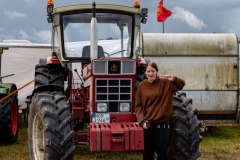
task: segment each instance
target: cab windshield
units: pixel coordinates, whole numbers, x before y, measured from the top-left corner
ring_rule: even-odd
[[[98,42],[98,58],[111,57],[130,57],[132,48],[131,42],[133,21],[133,16],[124,14],[112,13],[96,13],[97,24]],[[90,58],[90,51],[91,23],[92,13],[76,13],[78,14],[64,15],[62,16],[64,47],[64,53],[66,58]]]

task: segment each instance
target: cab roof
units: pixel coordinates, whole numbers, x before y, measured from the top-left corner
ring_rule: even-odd
[[[126,6],[119,5],[107,4],[96,4],[96,9],[100,9],[103,10],[101,9],[105,10],[104,9],[108,10],[121,11],[127,12],[135,14],[140,14],[141,12],[139,8],[137,8]],[[81,10],[87,10],[92,9],[92,4],[81,4],[77,5],[72,5],[68,6],[58,7],[54,9],[54,14],[62,13],[67,12]]]

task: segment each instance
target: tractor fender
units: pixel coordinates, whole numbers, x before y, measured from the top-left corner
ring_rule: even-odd
[[[10,94],[11,93],[11,89],[14,88],[16,88],[17,90],[17,88],[16,84],[12,83],[0,83],[0,94]]]
[[[58,91],[62,92],[63,91],[63,87],[58,86],[54,85],[42,85],[44,86],[40,86],[34,89],[31,96],[34,96],[34,94],[40,92],[45,91],[49,91],[53,92],[54,91]],[[31,104],[31,101],[30,102]]]
[[[59,60],[57,58],[53,58],[53,56],[50,56],[46,58],[47,59],[42,58],[39,60],[39,64],[42,65],[51,64],[56,65],[61,64]]]

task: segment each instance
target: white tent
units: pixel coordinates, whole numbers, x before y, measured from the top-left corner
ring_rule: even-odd
[[[21,44],[21,47],[16,44],[11,43],[11,44],[2,43],[0,46],[6,46],[10,49],[7,50],[3,50],[3,52],[1,60],[1,76],[5,76],[10,74],[14,74],[15,75],[11,76],[1,79],[3,83],[14,83],[16,84],[18,89],[34,79],[35,65],[38,64],[40,58],[45,58],[51,55],[50,45],[49,44],[43,45]],[[31,83],[31,84],[18,91],[19,105],[20,105],[24,103],[27,96],[31,94],[34,87],[34,83]]]

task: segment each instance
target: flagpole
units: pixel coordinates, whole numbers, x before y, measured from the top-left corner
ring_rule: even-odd
[[[164,20],[163,22],[163,34],[164,32]],[[162,4],[163,6],[163,2],[162,0]]]
[[[164,22],[162,23],[163,25],[163,34],[164,32]]]
[[[159,5],[158,3],[157,14],[157,20],[158,22],[162,22],[162,31],[164,34],[165,30],[164,26],[164,22],[170,15],[171,17],[172,12],[167,9],[163,6],[163,0],[160,0]]]

